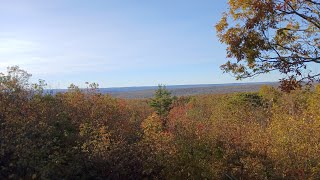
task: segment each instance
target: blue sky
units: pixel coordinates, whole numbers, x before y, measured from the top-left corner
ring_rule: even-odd
[[[40,79],[45,79],[51,88],[66,88],[71,82],[82,86],[86,81],[99,83],[101,87],[145,86],[150,85],[165,84],[169,85],[178,84],[198,84],[269,81],[279,80],[277,75],[269,75],[243,81],[236,81],[231,75],[222,73],[219,66],[225,62],[225,46],[220,43],[216,36],[214,26],[227,8],[226,0],[203,0],[199,1],[189,0],[140,0],[136,1],[128,0],[57,0],[53,1],[33,0],[0,0],[0,72],[4,72],[7,66],[17,65],[33,74],[33,80]]]

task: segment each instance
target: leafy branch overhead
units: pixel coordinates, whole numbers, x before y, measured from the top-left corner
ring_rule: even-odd
[[[286,76],[281,81],[281,86],[284,91],[289,91],[301,87],[301,83],[304,81],[310,82],[319,81],[320,72],[312,72],[310,66],[319,66],[320,60],[320,1],[316,0],[229,0],[229,8],[228,12],[224,13],[220,21],[216,26],[217,33],[221,42],[227,44],[227,57],[232,59],[223,64],[221,68],[224,72],[234,74],[237,79],[242,79],[273,71],[277,71]]]

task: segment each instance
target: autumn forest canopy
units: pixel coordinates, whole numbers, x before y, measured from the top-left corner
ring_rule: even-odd
[[[221,42],[227,45],[227,62],[220,67],[223,71],[234,75],[239,80],[275,71],[283,75],[279,87],[263,86],[256,92],[188,96],[174,97],[165,86],[160,84],[152,99],[123,99],[100,93],[98,83],[87,84],[85,89],[71,83],[66,93],[47,94],[45,80],[33,84],[30,80],[31,74],[17,66],[9,67],[6,72],[0,73],[0,179],[231,179],[320,179],[320,86],[313,82],[319,82],[320,74],[312,69],[320,64],[320,0],[229,0],[229,9],[222,15],[221,20],[216,26],[217,33]]]

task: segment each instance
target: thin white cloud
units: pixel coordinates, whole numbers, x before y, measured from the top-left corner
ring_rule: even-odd
[[[33,41],[22,40],[10,38],[0,38],[0,55],[9,55],[14,54],[29,53],[34,51],[38,48],[37,47],[36,43],[32,42]]]
[[[33,62],[34,62],[34,58],[32,58],[32,54],[38,49],[38,45],[34,42],[26,40],[22,40],[13,38],[0,38],[0,70],[2,71],[7,68],[5,67],[16,65],[21,65],[21,66],[29,64]]]
[[[110,57],[101,55],[99,57],[99,52],[77,52],[77,50],[71,51],[64,47],[53,48],[54,44],[50,45],[43,44],[36,42],[11,38],[0,38],[0,72],[5,71],[7,67],[11,66],[18,65],[22,68],[27,70],[31,73],[37,75],[47,75],[66,74],[92,72],[105,72],[118,69],[129,68],[138,62],[133,60],[129,62],[124,63]]]

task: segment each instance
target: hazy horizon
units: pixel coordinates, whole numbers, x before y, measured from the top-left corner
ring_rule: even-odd
[[[101,87],[100,83],[98,89],[113,89],[132,88],[151,88],[158,89],[156,88],[160,85],[171,88],[172,87],[184,87],[184,86],[188,87],[197,86],[201,87],[208,86],[224,86],[237,85],[256,84],[262,84],[279,83],[276,81],[271,81],[249,82],[235,81],[237,82],[229,83],[221,83],[203,84],[159,84],[151,85],[125,86],[119,86],[105,87]],[[67,90],[68,88],[69,87],[59,88],[50,88],[50,84],[49,86],[46,86],[45,89],[50,90],[50,89],[57,90]],[[74,84],[77,86],[84,89],[88,86],[84,83],[81,84]]]

